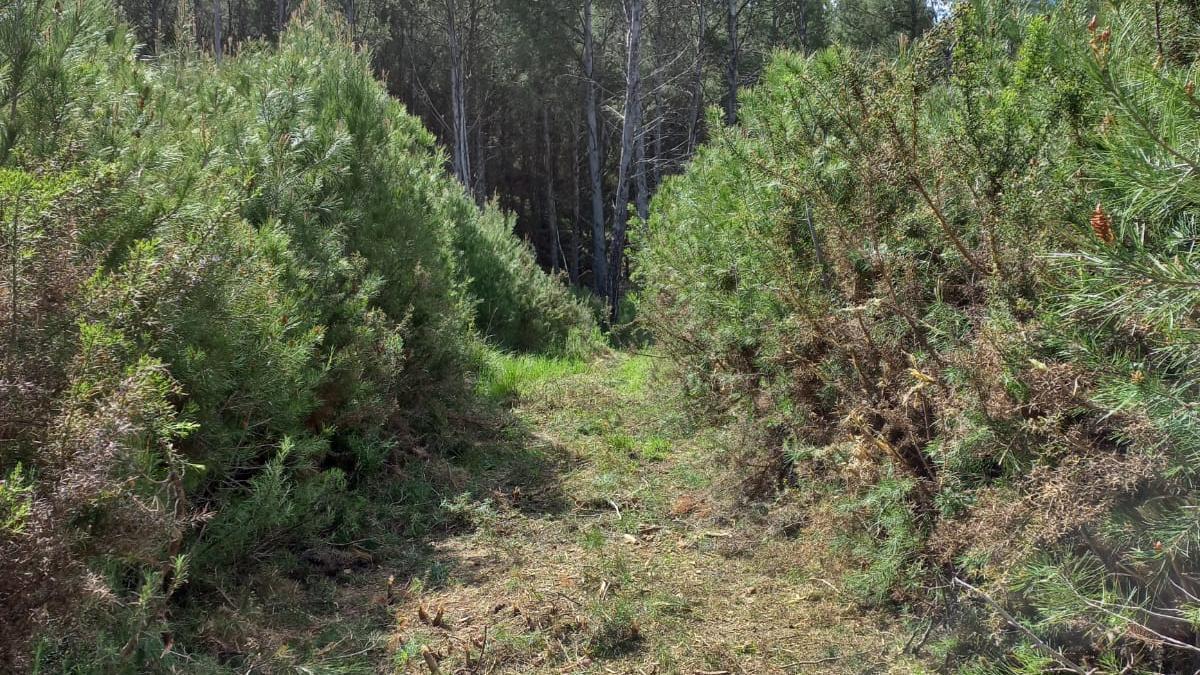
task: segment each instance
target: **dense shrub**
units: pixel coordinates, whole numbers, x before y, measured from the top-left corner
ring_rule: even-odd
[[[908,604],[934,614],[959,637],[942,643],[948,667],[1154,671],[1190,670],[1197,643],[1196,472],[1196,372],[1195,155],[1200,107],[1194,97],[1196,10],[1189,2],[1113,3],[1092,22],[1072,4],[963,2],[948,19],[889,63],[839,47],[807,57],[779,53],[758,88],[746,95],[740,126],[719,131],[684,174],[665,183],[636,256],[644,320],[681,363],[684,384],[713,410],[754,420],[777,458],[773,467],[832,499],[850,585],[867,601]]]
[[[496,343],[512,350],[562,353],[579,351],[596,342],[594,318],[585,302],[576,300],[564,284],[548,283],[546,274],[538,265],[527,244],[513,236],[513,219],[490,207],[480,217],[464,219],[462,227],[456,228],[457,248],[462,254],[463,267],[468,278],[468,290],[475,303],[475,319],[478,330]],[[463,205],[463,209],[474,209],[472,205]]]
[[[302,10],[278,46],[254,45],[219,64],[187,48],[145,61],[103,0],[51,3],[32,0],[1,7],[0,218],[4,223],[0,293],[0,556],[6,567],[0,583],[0,664],[28,667],[34,651],[43,670],[150,668],[170,639],[171,597],[187,582],[200,592],[282,550],[296,551],[317,541],[350,542],[362,526],[360,488],[418,438],[435,447],[448,413],[473,392],[469,382],[478,324],[511,348],[566,349],[569,335],[588,335],[592,329],[583,308],[533,264],[532,254],[509,234],[507,219],[489,208],[481,212],[447,174],[429,133],[382,90],[334,17],[317,4]]]

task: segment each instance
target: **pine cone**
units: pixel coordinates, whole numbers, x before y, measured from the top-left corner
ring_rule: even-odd
[[[1098,238],[1105,243],[1110,245],[1114,243],[1116,239],[1112,227],[1112,222],[1110,217],[1103,209],[1101,204],[1097,203],[1096,208],[1090,220],[1091,227]]]

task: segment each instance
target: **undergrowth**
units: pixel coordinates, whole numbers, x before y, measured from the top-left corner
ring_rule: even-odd
[[[1200,13],[1192,2],[1116,3],[1051,3],[984,1],[955,3],[951,16],[889,60],[837,46],[806,56],[781,52],[743,102],[739,125],[717,131],[684,174],[665,181],[635,255],[642,321],[679,365],[679,383],[703,416],[746,429],[739,447],[752,500],[789,486],[810,487],[816,511],[836,534],[837,566],[864,605],[926,617],[941,668],[974,672],[1190,672],[1195,666],[1200,596],[1195,513],[1196,363],[1196,135],[1200,114],[1194,90]]]
[[[192,620],[259,578],[292,579],[359,566],[406,534],[421,533],[440,523],[438,453],[459,453],[497,408],[474,392],[475,352],[496,348],[564,354],[585,350],[598,339],[588,308],[536,266],[531,250],[511,235],[511,220],[491,206],[480,209],[447,173],[432,136],[371,76],[369,55],[354,47],[340,18],[316,2],[303,7],[277,45],[249,43],[218,63],[189,45],[147,59],[106,0],[55,3],[30,0],[0,7],[0,239],[0,556],[6,563],[0,590],[0,667],[45,672],[144,672],[254,666],[254,649],[226,637],[226,626]]]

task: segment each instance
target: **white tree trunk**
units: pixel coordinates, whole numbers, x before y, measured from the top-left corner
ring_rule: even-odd
[[[626,90],[616,193],[612,246],[610,251],[609,272],[611,319],[615,322],[619,316],[622,274],[628,221],[628,204],[630,179],[635,168],[634,156],[637,151],[637,136],[640,125],[640,47],[643,9],[643,0],[625,0],[628,23],[626,77]]]
[[[452,114],[452,166],[455,175],[468,191],[472,189],[469,144],[466,104],[466,87],[464,79],[464,59],[458,24],[457,9],[455,0],[445,0],[447,38],[450,55],[450,90]]]

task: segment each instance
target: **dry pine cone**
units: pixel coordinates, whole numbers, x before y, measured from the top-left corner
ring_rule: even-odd
[[[1090,220],[1091,227],[1098,238],[1107,244],[1111,244],[1115,243],[1115,235],[1113,231],[1111,218],[1103,209],[1101,204],[1097,203],[1096,208]]]

